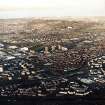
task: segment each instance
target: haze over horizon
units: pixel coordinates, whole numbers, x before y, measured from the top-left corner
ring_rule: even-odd
[[[74,16],[105,16],[105,0],[0,0],[0,17],[1,19],[8,18],[15,18],[32,17],[51,17]]]

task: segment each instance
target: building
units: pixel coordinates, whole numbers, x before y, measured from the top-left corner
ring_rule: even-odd
[[[20,50],[24,52],[30,50],[26,47],[21,48]]]
[[[45,49],[44,53],[47,54],[49,53],[48,48],[49,47],[45,47]]]
[[[51,46],[51,50],[54,51],[56,47],[57,46]]]
[[[3,72],[3,65],[0,65],[0,72]]]
[[[58,49],[61,50],[62,49],[61,45],[58,45]]]

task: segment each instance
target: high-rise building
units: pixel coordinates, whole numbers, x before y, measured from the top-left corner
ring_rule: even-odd
[[[52,51],[54,51],[56,47],[56,46],[53,45],[51,48]]]
[[[3,72],[3,65],[0,65],[0,72]]]
[[[62,49],[61,45],[58,45],[58,49],[61,50]]]
[[[45,54],[49,53],[48,48],[49,47],[45,47],[45,51],[44,52]]]

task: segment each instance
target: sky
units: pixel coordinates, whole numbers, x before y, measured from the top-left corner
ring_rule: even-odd
[[[25,17],[52,17],[69,16],[105,16],[105,0],[0,0],[0,18],[16,18],[20,17],[18,18]]]

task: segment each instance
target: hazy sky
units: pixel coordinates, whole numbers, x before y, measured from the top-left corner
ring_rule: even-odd
[[[105,16],[105,0],[0,0],[0,18],[6,18],[23,17],[47,17],[51,16],[55,17],[60,16]]]

